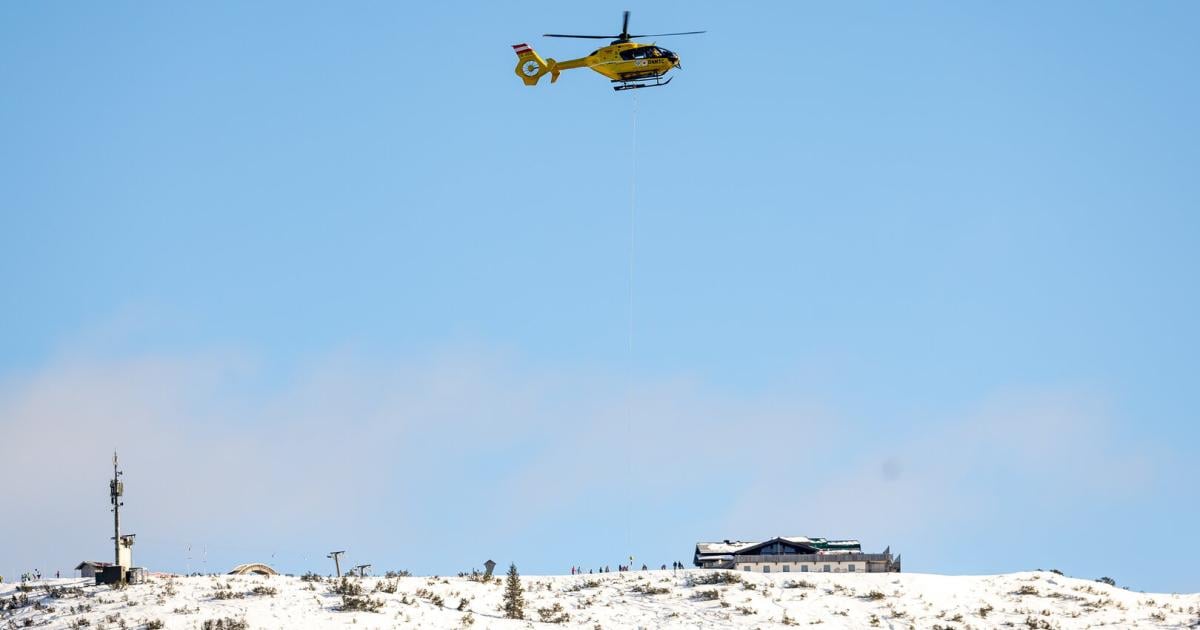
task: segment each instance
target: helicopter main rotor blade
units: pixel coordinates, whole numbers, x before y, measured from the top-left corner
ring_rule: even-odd
[[[623,23],[621,35],[621,39],[625,39],[629,38],[628,30],[628,26],[630,18],[630,11],[625,9],[623,16]]]
[[[664,33],[660,34],[632,35],[627,36],[630,38],[641,38],[652,37],[671,36],[684,35],[699,34],[706,33],[706,31],[692,31],[690,32]]]
[[[616,39],[622,37],[619,35],[582,35],[560,34],[543,34],[544,37],[572,38],[595,39]]]

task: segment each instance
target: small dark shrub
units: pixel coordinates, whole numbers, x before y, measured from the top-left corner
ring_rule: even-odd
[[[344,576],[330,588],[330,592],[334,594],[346,596],[360,596],[363,592],[361,584]]]
[[[458,577],[466,579],[473,582],[486,583],[495,578],[492,576],[487,576],[483,573],[474,569],[469,572],[459,572]]]
[[[64,598],[69,598],[80,597],[84,595],[84,592],[82,588],[76,586],[74,587],[54,587],[48,590],[48,596],[59,599]]]
[[[591,588],[597,588],[601,586],[601,582],[598,580],[590,579],[586,579],[576,583],[566,588],[567,592],[577,592],[584,589]]]
[[[567,623],[570,619],[569,615],[563,608],[561,604],[556,602],[551,608],[539,608],[538,612],[540,620],[545,623],[554,623],[558,624]]]
[[[226,617],[225,618],[211,619],[205,620],[200,628],[203,630],[249,630],[249,624],[243,619],[237,619]]]
[[[384,603],[382,600],[377,600],[362,596],[342,595],[342,604],[335,609],[344,612],[362,611],[367,612],[377,612],[383,607]]]
[[[709,589],[707,590],[699,590],[693,593],[692,599],[702,601],[720,600],[720,592],[716,589]]]
[[[651,584],[639,584],[631,588],[632,592],[640,593],[646,595],[658,595],[667,594],[671,592],[670,588],[666,587],[658,587]]]
[[[730,584],[741,583],[743,580],[742,576],[735,572],[729,571],[722,571],[720,572],[706,572],[699,575],[691,577],[689,581],[691,585],[703,585]]]

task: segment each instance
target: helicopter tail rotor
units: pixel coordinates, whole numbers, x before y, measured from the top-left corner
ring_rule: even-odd
[[[548,73],[551,73],[551,83],[555,82],[559,75],[556,62],[552,59],[548,60],[544,59],[526,43],[513,45],[514,52],[518,55],[518,61],[515,70],[516,75],[521,78],[525,85],[532,86],[537,84],[541,77]]]

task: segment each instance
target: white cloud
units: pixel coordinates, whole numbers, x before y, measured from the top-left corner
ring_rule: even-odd
[[[761,524],[794,523],[802,535],[855,536],[874,546],[907,543],[936,548],[948,535],[967,540],[976,531],[1031,531],[1035,515],[1055,506],[1079,507],[1087,502],[1122,501],[1149,487],[1155,472],[1146,447],[1117,439],[1113,421],[1101,406],[1085,394],[1056,392],[1041,394],[1015,393],[999,396],[949,420],[862,444],[822,444],[839,452],[838,464],[817,475],[802,476],[799,468],[783,465],[761,468],[759,478],[729,511],[729,528],[760,536],[785,535],[785,531],[763,530]],[[790,486],[772,483],[780,479],[799,480]]]
[[[469,562],[485,550],[535,544],[527,530],[571,528],[562,515],[588,511],[597,529],[628,527],[627,509],[688,513],[676,522],[656,524],[686,537],[736,537],[794,533],[858,536],[881,544],[988,517],[990,497],[980,490],[1009,482],[1039,497],[1135,491],[1153,467],[1112,443],[1103,414],[1077,397],[1003,398],[942,427],[856,444],[839,440],[838,433],[865,434],[834,411],[783,396],[736,397],[684,379],[629,382],[598,371],[545,369],[493,354],[463,351],[400,362],[380,362],[340,353],[315,360],[280,384],[239,354],[57,360],[30,374],[0,382],[0,456],[6,477],[6,518],[0,521],[0,537],[23,541],[0,572],[39,566],[71,567],[81,559],[108,557],[107,465],[113,447],[120,449],[128,479],[127,524],[139,537],[141,560],[156,567],[182,569],[185,546],[207,547],[215,565],[279,555],[296,561],[322,557],[326,546],[352,544],[380,552],[402,547],[408,562]],[[599,502],[611,516],[594,516]]]

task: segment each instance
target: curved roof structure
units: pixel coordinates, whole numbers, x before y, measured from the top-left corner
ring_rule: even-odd
[[[232,575],[244,575],[251,574],[272,576],[273,575],[278,575],[278,572],[268,565],[260,563],[248,563],[236,566],[227,574]]]

